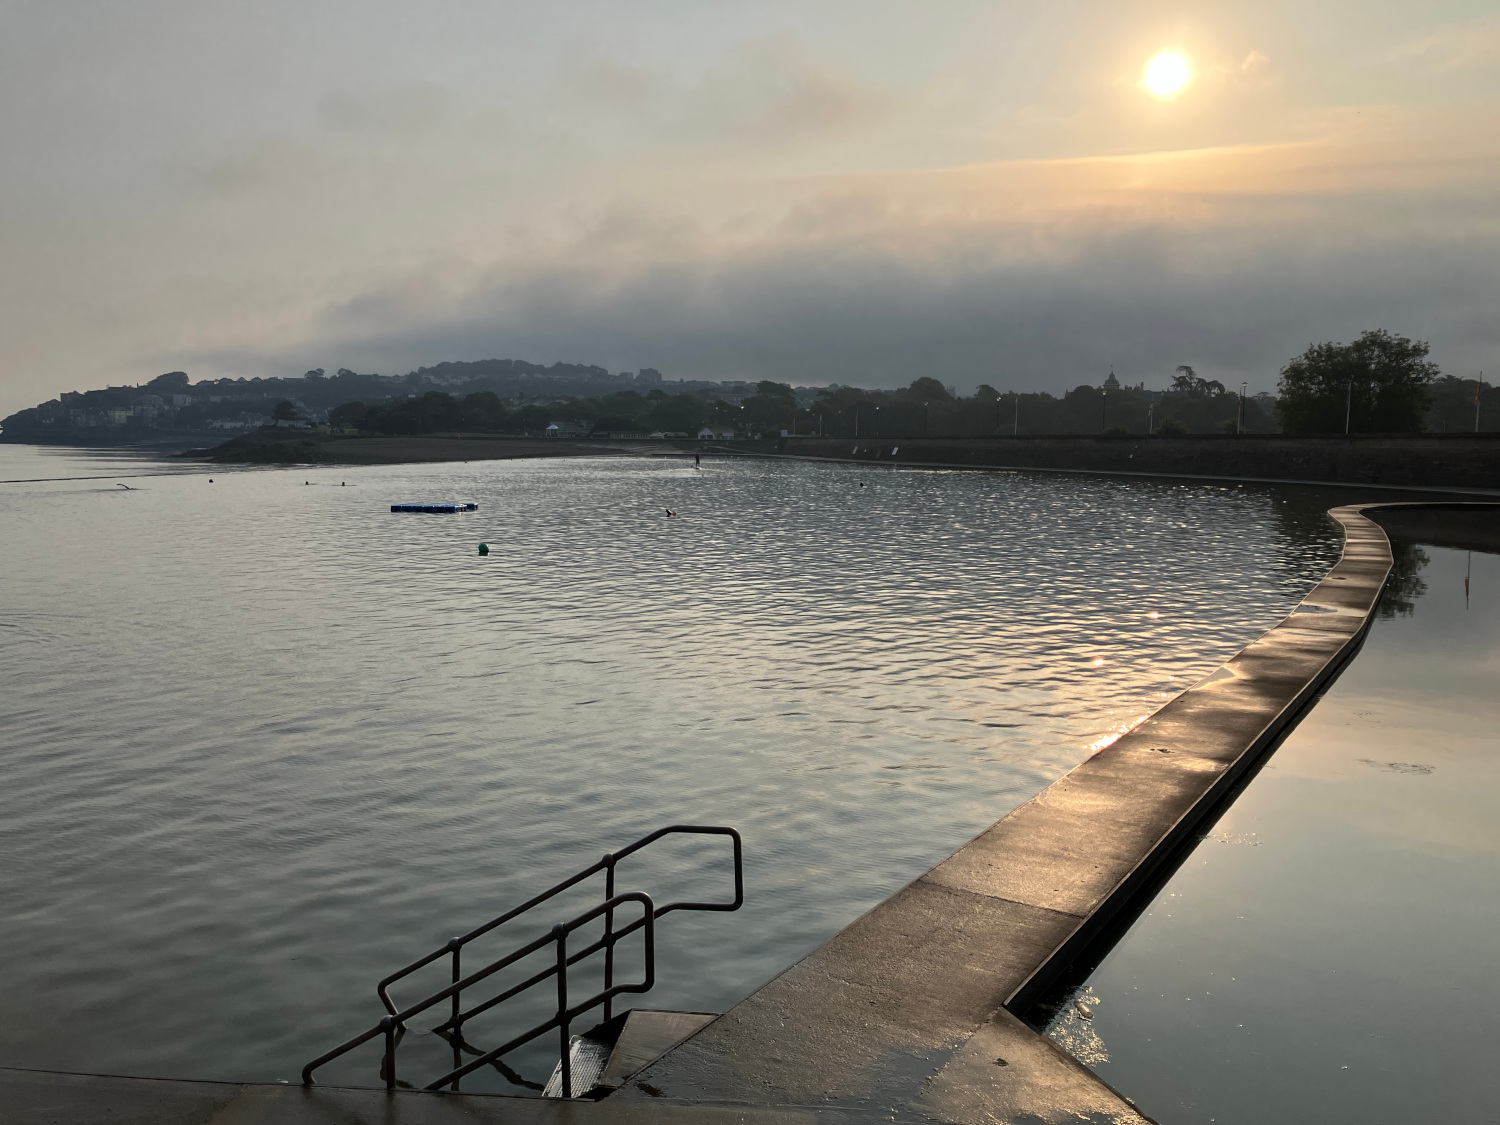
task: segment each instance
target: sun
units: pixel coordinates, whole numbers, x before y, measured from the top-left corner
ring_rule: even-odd
[[[1188,59],[1180,53],[1168,51],[1157,54],[1147,65],[1141,85],[1158,98],[1170,98],[1180,92],[1191,80],[1192,74]]]

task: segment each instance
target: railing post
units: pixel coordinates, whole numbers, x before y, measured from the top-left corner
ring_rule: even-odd
[[[461,954],[462,942],[456,936],[447,943],[452,955],[451,979],[453,984],[457,984],[461,979]],[[458,1029],[461,1006],[460,992],[454,991],[451,1000],[451,1018],[454,1029]]]
[[[577,959],[599,952],[605,953],[604,992],[581,1003],[579,1015],[602,1005],[606,1022],[612,1019],[617,939],[643,928],[645,980],[618,986],[622,992],[647,992],[655,983],[654,925],[658,915],[677,910],[738,910],[744,900],[741,837],[733,828],[673,824],[646,835],[619,852],[604,853],[602,860],[539,896],[462,937],[450,938],[443,946],[378,983],[377,992],[388,1014],[378,1024],[303,1067],[303,1084],[315,1085],[312,1071],[381,1035],[385,1038],[382,1074],[388,1091],[398,1088],[396,1050],[408,1027],[402,1019],[433,1008],[445,997],[451,1002],[450,1019],[442,1028],[451,1030],[455,1069],[425,1089],[459,1088],[459,1078],[523,1044],[533,1042],[555,1026],[559,1032],[559,1083],[563,1097],[575,1097],[571,1060],[571,1014],[568,983],[568,933],[597,919],[603,918],[603,939],[587,943]],[[735,893],[733,902],[674,902],[657,908],[645,892],[617,893],[617,861],[667,835],[680,832],[727,835],[732,837]],[[558,924],[510,954],[472,974],[469,988],[523,957],[539,953],[549,941],[555,943],[557,964],[465,1011],[459,988],[465,982],[461,951],[464,944],[602,871],[606,874],[606,899],[570,922]],[[558,992],[558,1014],[514,1040],[462,1066],[461,1025],[465,1018],[485,1012],[556,973]],[[388,990],[391,984],[436,962],[445,955],[451,958],[451,983],[420,1001],[399,1009]],[[641,902],[645,915],[618,932],[614,926],[615,900]]]
[[[393,1091],[396,1086],[396,1022],[393,1017],[387,1016],[381,1022],[385,1037],[384,1070],[385,1084],[388,1091]]]
[[[460,1019],[461,1003],[460,992],[455,991],[452,997],[450,1032],[452,1039],[453,1069],[458,1069],[462,1062],[460,1044],[462,1035]],[[455,937],[449,940],[448,946],[452,953],[452,983],[457,984],[461,979],[461,954],[462,942],[460,938]],[[459,1082],[456,1078],[450,1087],[453,1092],[459,1092]]]
[[[605,912],[604,933],[605,944],[604,955],[604,989],[607,993],[613,986],[614,953],[613,930],[613,907]],[[606,853],[603,858],[606,868],[606,882],[605,897],[606,901],[613,899],[615,892],[615,858],[613,853]],[[603,1011],[603,1019],[606,1023],[612,1018],[612,996],[605,1000]]]
[[[568,1099],[573,1097],[568,1007],[567,966],[566,940],[568,931],[563,924],[556,924],[553,929],[557,944],[557,973],[560,1062],[562,1097]]]

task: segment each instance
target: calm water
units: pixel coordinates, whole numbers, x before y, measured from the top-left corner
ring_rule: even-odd
[[[1388,596],[1361,653],[1295,730],[1050,1028],[1054,1037],[1164,1125],[1202,1123],[1326,1122],[1403,1125],[1496,1122],[1500,1086],[1494,1046],[1500,1024],[1500,707],[1500,556],[1427,547],[1407,555],[1411,577]]]
[[[157,1075],[294,1080],[300,1064],[376,1019],[373,983],[386,972],[648,830],[675,820],[735,824],[746,838],[748,906],[739,914],[665,919],[661,979],[650,1005],[721,1011],[1274,624],[1337,557],[1340,539],[1321,511],[1347,494],[1024,475],[878,471],[833,465],[602,459],[168,475],[154,464],[0,446],[0,479],[121,473],[115,480],[0,485],[0,721],[6,780],[0,791],[1,1064]],[[637,868],[645,889],[720,893],[725,869],[715,850],[684,848]],[[391,502],[456,497],[482,505],[469,516],[391,515]],[[373,1084],[376,1064],[367,1055],[326,1078]],[[1433,780],[1369,769],[1381,784],[1431,784]],[[401,1051],[418,1061],[436,1038],[415,1034]],[[543,1050],[519,1061],[537,1079],[549,1066]],[[495,1073],[474,1088],[506,1088]]]

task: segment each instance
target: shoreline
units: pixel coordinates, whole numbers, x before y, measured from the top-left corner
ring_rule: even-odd
[[[625,451],[555,439],[513,437],[497,435],[429,435],[347,436],[301,430],[246,433],[208,449],[192,449],[175,455],[179,458],[217,464],[299,465],[384,465],[610,455]]]
[[[1500,434],[1275,434],[1151,436],[1143,435],[1079,435],[841,439],[805,437],[779,439],[772,450],[720,446],[727,452],[844,462],[869,466],[1032,471],[1295,484],[1318,484],[1486,494],[1500,491]]]

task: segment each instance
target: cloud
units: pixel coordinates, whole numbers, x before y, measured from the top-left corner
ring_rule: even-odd
[[[266,135],[258,138],[243,152],[210,162],[200,170],[201,183],[214,196],[230,198],[292,179],[300,179],[304,182],[326,170],[327,161],[315,149],[282,136]]]
[[[1402,45],[1388,55],[1392,60],[1444,71],[1454,71],[1490,67],[1500,64],[1500,21],[1489,19],[1447,24]]]
[[[614,110],[636,111],[647,107],[658,93],[659,80],[647,71],[605,58],[600,58],[583,65],[571,79],[571,92],[599,107]]]
[[[343,90],[328,90],[320,96],[317,107],[320,120],[328,128],[341,133],[387,135],[406,140],[432,132],[443,124],[451,112],[453,99],[450,91],[438,83],[426,81],[359,95]]]
[[[877,120],[891,105],[891,99],[883,91],[815,58],[799,38],[790,31],[745,44],[707,74],[686,94],[686,117],[702,133],[763,142],[792,142],[815,138],[865,125]]]
[[[828,178],[810,183],[756,229],[726,235],[712,216],[644,206],[606,211],[569,237],[552,237],[478,267],[432,263],[327,306],[286,362],[294,367],[309,350],[361,368],[396,371],[445,358],[504,356],[589,361],[622,368],[655,365],[671,375],[893,385],[926,373],[956,384],[1059,390],[1098,379],[1111,365],[1126,380],[1162,385],[1178,362],[1266,391],[1287,358],[1315,340],[1351,337],[1372,326],[1435,339],[1439,361],[1462,364],[1500,341],[1486,298],[1500,287],[1500,237],[1475,237],[1498,212],[1482,162],[1448,184],[1448,206],[1412,215],[1410,201],[1423,182],[1370,189],[1372,167],[1403,164],[1415,149],[1389,146],[1294,145],[1086,160],[1002,163],[922,174]]]

